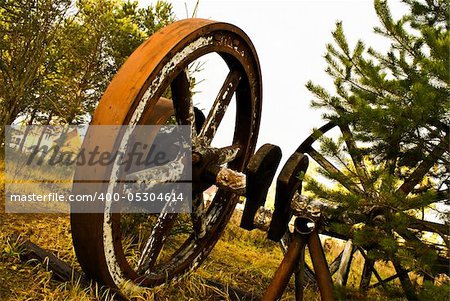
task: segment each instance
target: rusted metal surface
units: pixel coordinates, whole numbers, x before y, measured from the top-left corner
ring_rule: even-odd
[[[246,187],[246,176],[244,173],[238,172],[228,168],[221,168],[217,174],[216,179],[216,185],[221,188],[230,191],[239,195],[245,195]]]
[[[199,134],[199,136],[203,145],[210,145],[213,136],[214,137],[219,125],[222,120],[227,108],[230,103],[232,96],[233,96],[242,77],[241,71],[237,70],[231,70],[227,76],[213,104],[211,109]]]
[[[204,215],[205,217],[205,205],[203,197],[203,192],[198,192],[200,193],[195,193],[192,200],[192,210],[191,217],[193,225],[194,235],[195,239],[197,240],[203,238],[206,234],[206,225]]]
[[[306,171],[308,166],[308,158],[303,154],[295,152],[286,162],[277,178],[276,186],[275,205],[275,209],[268,234],[268,238],[274,241],[279,241],[288,229],[288,224],[292,216],[291,201],[297,191],[301,192],[302,181],[300,179]]]
[[[296,152],[303,153],[308,153],[309,149],[311,148],[312,144],[314,144],[320,136],[326,133],[332,129],[336,126],[338,126],[333,122],[328,122],[304,140],[297,149]]]
[[[257,151],[248,164],[245,172],[247,177],[246,182],[246,201],[240,224],[240,227],[249,230],[255,229],[254,222],[255,215],[259,207],[264,205],[268,191],[277,170],[282,154],[281,149],[277,146],[270,144],[265,144]]]
[[[277,269],[273,278],[264,295],[262,299],[264,301],[272,301],[277,300],[281,297],[298,262],[301,254],[303,251],[307,242],[302,235],[294,235],[289,245],[288,250],[283,259],[280,265]]]
[[[299,261],[297,269],[294,273],[294,274],[297,278],[299,270],[303,267],[304,269],[304,278],[306,282],[307,285],[315,285],[315,276],[314,272],[310,266],[305,262],[303,262]],[[293,228],[292,231],[286,232],[282,239],[280,240],[279,244],[282,250],[282,251],[284,255],[287,251],[292,236],[291,232],[293,232]],[[302,284],[305,285],[305,282]]]
[[[228,147],[219,148],[218,151],[218,159],[217,163],[218,165],[222,165],[232,161],[238,156],[240,149],[241,148],[237,145],[226,146]]]
[[[307,271],[306,267],[307,267],[305,259],[305,247],[300,250],[299,258],[297,264],[296,269],[294,272],[295,295],[296,301],[303,301],[304,299],[304,289],[306,282],[306,273]]]
[[[177,214],[164,212],[159,215],[157,220],[147,241],[139,259],[136,271],[143,274],[148,273],[155,264],[159,253],[160,253],[168,234],[169,229],[172,227],[174,222]]]
[[[316,228],[316,221],[312,218],[309,216],[302,215],[304,216],[300,216],[296,217],[294,225],[294,231],[299,233],[300,234],[304,235],[308,235],[312,233]]]
[[[334,300],[333,291],[333,285],[331,277],[326,260],[322,247],[317,229],[308,236],[308,247],[316,276],[317,284],[319,288],[320,293],[322,301],[330,301]]]
[[[305,247],[307,246],[313,263],[316,281],[320,292],[321,300],[328,301],[334,300],[333,291],[333,284],[324,253],[320,242],[318,229],[320,223],[319,219],[309,216],[299,216],[295,218],[294,228],[294,232],[292,236],[286,253],[271,282],[266,291],[262,300],[267,301],[279,300],[287,286],[290,278],[296,269],[301,268],[296,273],[295,286],[296,284],[296,300],[303,300],[303,287],[305,283],[305,264],[304,260],[305,252]]]
[[[300,194],[301,185],[301,177],[299,177],[299,172],[306,172],[307,164],[306,157],[295,154],[288,161],[284,167],[279,181],[283,185],[277,186],[277,193],[279,188],[284,188],[283,196],[289,199],[285,200],[289,208],[289,215],[285,215],[285,221],[286,225],[284,237],[287,242],[287,251],[271,282],[264,295],[263,300],[278,300],[282,295],[287,285],[292,274],[295,274],[295,290],[296,300],[303,300],[303,295],[306,278],[307,266],[305,260],[305,246],[307,245],[313,263],[315,280],[319,288],[322,301],[334,300],[332,279],[321,244],[319,237],[319,229],[322,222],[322,209],[320,205],[309,200]],[[295,217],[293,234],[289,235],[287,231],[287,224],[291,216],[293,213]],[[258,213],[263,216],[262,220],[264,220],[267,213],[261,208]],[[287,212],[283,207],[281,212]],[[270,226],[272,227],[273,219]]]
[[[266,232],[269,230],[271,220],[273,215],[273,211],[262,206],[260,207],[259,207],[256,213],[254,218],[253,225],[255,228],[263,231]]]
[[[194,150],[203,147],[199,141],[211,141],[234,91],[236,98],[236,121],[232,145],[224,153],[221,160],[229,162],[227,167],[238,172],[242,171],[254,150],[258,133],[261,108],[261,78],[259,64],[255,49],[246,34],[233,25],[202,19],[189,19],[174,23],[156,33],[133,53],[120,69],[105,92],[96,110],[92,121],[93,125],[130,125],[131,130],[134,125],[147,124],[164,124],[173,111],[179,124],[192,124],[192,140]],[[122,248],[120,226],[120,215],[111,214],[110,205],[105,204],[105,214],[71,214],[71,223],[75,250],[80,264],[89,276],[111,287],[118,287],[125,283],[129,285],[152,286],[164,283],[169,279],[174,279],[198,265],[211,250],[232,214],[233,209],[238,199],[238,195],[219,190],[210,206],[202,212],[205,228],[205,235],[201,237],[193,233],[167,261],[156,266],[149,272],[142,268],[137,272],[128,262]],[[196,135],[199,128],[188,89],[185,70],[189,63],[206,54],[217,52],[229,67],[231,80],[226,81],[216,100],[208,125],[200,136]],[[109,169],[88,170],[81,168],[77,170],[76,174],[86,180],[93,179],[107,175],[111,180],[107,189],[113,191],[117,188],[113,183],[121,171],[116,167]],[[127,146],[127,134],[122,136],[108,137],[111,142],[110,149],[117,144],[121,149]],[[83,147],[89,151],[97,142],[93,139],[86,139]],[[152,253],[148,262],[153,262],[158,256],[157,251],[151,251],[154,247],[150,244],[147,253]],[[172,101],[160,98],[170,86],[172,90]],[[158,235],[154,234],[155,242]]]

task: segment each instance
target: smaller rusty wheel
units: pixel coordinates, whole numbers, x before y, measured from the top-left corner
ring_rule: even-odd
[[[372,207],[367,209],[361,208],[359,212],[342,212],[338,210],[340,204],[318,201],[325,215],[323,217],[325,226],[321,230],[321,234],[343,241],[338,254],[329,263],[330,272],[333,276],[335,285],[358,287],[361,291],[366,291],[371,288],[381,287],[385,288],[388,282],[399,279],[406,295],[409,293],[408,286],[412,287],[408,274],[410,271],[405,268],[394,257],[391,268],[395,270],[395,274],[387,277],[382,277],[378,270],[378,263],[367,255],[370,246],[357,246],[353,244],[352,237],[346,237],[332,230],[331,223],[339,223],[351,226],[355,224],[378,222],[383,219],[383,212],[376,207]],[[363,172],[363,158],[353,155],[360,153],[357,149],[350,127],[344,124],[329,122],[317,130],[311,135],[297,148],[296,152],[307,154],[314,162],[329,174],[333,176],[335,181],[341,184],[343,188],[355,194],[363,194],[364,187],[353,182],[348,175],[352,167],[358,172]],[[424,231],[437,234],[442,238],[443,243],[439,245],[430,243],[430,246],[436,249],[437,258],[431,274],[423,276],[431,280],[435,275],[444,273],[448,275],[448,261],[443,254],[448,253],[448,239],[450,232],[446,225],[425,220],[421,220],[411,217],[407,228],[398,232],[398,236],[405,239],[420,240],[413,234],[419,231]],[[333,139],[337,136],[341,137],[351,155],[348,159],[350,167],[346,166],[344,158],[337,162],[327,155],[321,152],[315,145],[320,138]],[[428,171],[422,167],[426,162],[418,166],[397,190],[408,195],[417,183]],[[314,272],[309,265],[305,264],[306,278],[314,283]],[[286,252],[289,242],[289,233],[287,233],[281,243],[282,249]],[[436,203],[444,201],[446,195],[438,191]],[[448,151],[442,148],[443,155],[448,156]],[[441,134],[448,138],[448,129]],[[437,145],[435,149],[439,150],[441,146]],[[324,245],[325,251],[330,248]],[[356,256],[360,256],[358,260],[354,260]],[[434,164],[439,159],[434,159]]]
[[[174,23],[156,33],[130,56],[114,78],[102,98],[95,112],[91,125],[130,125],[165,124],[174,120],[179,124],[191,125],[193,152],[199,154],[216,154],[211,158],[217,166],[225,165],[237,171],[242,171],[254,151],[259,128],[261,105],[261,79],[259,63],[254,47],[244,32],[233,25],[201,19],[189,19]],[[197,156],[193,156],[193,206],[191,214],[162,213],[153,215],[147,214],[126,214],[112,213],[108,205],[104,205],[102,214],[71,214],[71,225],[74,245],[78,260],[86,274],[108,286],[122,288],[127,284],[149,287],[162,284],[180,276],[199,265],[211,251],[230,218],[238,199],[237,195],[219,189],[209,205],[203,201],[203,191],[210,188],[215,182],[207,180]],[[210,53],[216,53],[225,64],[228,73],[208,113],[203,115],[201,106],[193,106],[187,68],[198,59]],[[212,147],[211,143],[234,96],[235,98],[234,135],[226,147]],[[114,181],[111,170],[91,170],[81,167],[76,172],[75,178],[92,179],[100,173],[109,175],[108,189],[116,190],[121,188]],[[126,149],[128,140],[118,134],[110,140]],[[82,145],[86,148],[93,147],[96,142],[88,139]],[[73,192],[78,193],[83,191],[81,185],[74,184]]]

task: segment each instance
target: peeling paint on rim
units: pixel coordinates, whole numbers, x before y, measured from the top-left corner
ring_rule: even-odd
[[[259,62],[255,49],[247,35],[238,28],[230,24],[207,20],[190,19],[174,23],[137,51],[109,87],[96,111],[95,123],[104,124],[128,124],[135,110],[141,111],[142,116],[133,118],[134,124],[139,123],[144,119],[159,124],[175,112],[171,108],[173,104],[169,99],[164,99],[159,107],[162,97],[156,101],[162,91],[169,87],[169,80],[184,66],[174,64],[172,71],[163,79],[153,80],[162,74],[162,67],[171,67],[164,63],[171,60],[178,50],[174,51],[174,47],[180,50],[185,49],[200,37],[213,37],[213,41],[208,45],[195,51],[181,62],[184,65],[208,53],[218,53],[227,64],[231,71],[239,72],[244,78],[242,88],[236,96],[236,121],[234,129],[233,144],[229,148],[239,148],[239,153],[232,151],[223,153],[219,152],[221,162],[231,160],[229,167],[241,171],[244,165],[254,151],[258,134],[262,99],[261,78]],[[193,234],[185,241],[182,248],[178,249],[168,261],[150,268],[148,276],[133,269],[125,255],[121,240],[120,233],[112,232],[116,230],[116,222],[120,222],[120,213],[112,219],[111,204],[100,218],[87,216],[88,224],[83,216],[71,215],[74,225],[74,246],[83,269],[91,272],[100,282],[110,286],[116,286],[129,294],[129,289],[136,290],[143,286],[154,287],[164,285],[169,280],[182,278],[206,258],[216,243],[230,218],[238,199],[236,195],[221,189],[210,204],[204,217],[207,234],[203,239],[195,239]],[[182,124],[195,118],[191,113],[182,110],[185,119]],[[185,89],[184,79],[177,78],[176,88]],[[193,137],[200,143],[199,149],[210,146],[197,137]],[[193,106],[182,99],[181,109]],[[104,228],[102,232],[92,231],[92,226]],[[155,110],[145,110],[157,101]],[[159,246],[157,237],[150,245]],[[117,137],[116,141],[119,145],[123,137]],[[148,89],[159,88],[153,94]],[[228,86],[233,90],[238,83]],[[114,183],[110,181],[110,188],[114,189]],[[185,93],[180,93],[179,97],[185,97]],[[218,96],[219,102],[226,102]],[[111,179],[116,173],[109,173]],[[196,146],[191,139],[191,145]],[[142,100],[149,104],[144,105]],[[96,242],[105,242],[100,245]],[[227,98],[231,93],[226,93]]]
[[[168,63],[164,65],[139,101],[132,115],[127,129],[120,143],[119,151],[125,151],[130,135],[141,118],[149,100],[154,98],[156,91],[160,90],[162,85],[174,69],[187,58],[203,47],[218,43],[212,39],[216,38],[217,32],[209,32],[208,34],[198,38],[173,56]],[[127,290],[132,289],[139,289],[140,285],[125,277],[124,273],[129,268],[123,265],[120,251],[115,252],[116,244],[113,239],[111,202],[105,202],[105,210],[103,216],[103,249],[109,276],[117,287],[121,287]],[[246,75],[252,79],[247,84],[256,95],[245,100],[250,108],[249,114],[250,124],[244,126],[248,130],[248,135],[244,141],[244,154],[249,150],[253,151],[259,123],[259,116],[261,99],[258,97],[260,94],[258,76],[256,80],[251,76],[259,73],[259,64],[256,57],[255,67],[251,62],[240,65],[251,70]],[[187,272],[199,265],[209,253],[218,238],[213,238],[211,245],[207,239],[208,244],[202,245],[205,241],[200,242],[195,240],[189,242],[185,250],[176,255],[164,268],[165,272],[177,266],[178,262],[183,262],[189,259],[188,269],[183,267],[182,272],[173,277],[174,280],[182,278]],[[224,199],[219,198],[205,217],[206,231],[212,231],[217,224],[219,233],[223,230],[223,214],[232,214],[228,211],[235,197],[232,193]],[[239,51],[240,48],[231,46],[227,37],[221,37],[219,44],[232,50],[234,58],[238,60],[246,55],[246,50]],[[121,158],[117,158],[112,170],[107,192],[113,192],[119,175],[119,169],[117,163]],[[231,150],[222,156],[225,161],[231,160],[237,156],[238,150]],[[230,91],[235,89],[237,84],[230,83],[222,99],[227,98]],[[218,109],[226,111],[228,104],[220,103]],[[193,124],[194,116],[193,112],[189,112],[189,120]],[[154,243],[151,238],[148,242],[150,247]],[[192,137],[192,143],[196,142],[197,137]],[[257,68],[252,70],[252,66]],[[216,128],[212,129],[215,133]],[[190,110],[193,107],[191,103]],[[195,133],[194,129],[191,133]]]
[[[148,100],[152,98],[162,83],[165,78],[177,65],[194,52],[201,48],[212,44],[213,40],[212,36],[207,37],[201,37],[194,41],[172,57],[168,63],[163,67],[151,84],[139,102],[132,116],[126,131],[120,144],[119,153],[124,153],[128,144],[128,140],[137,123],[140,119],[146,107]],[[103,228],[103,238],[104,252],[108,269],[112,279],[116,286],[120,287],[127,283],[127,286],[138,286],[128,281],[124,276],[119,264],[118,264],[114,248],[112,228],[112,222],[111,201],[107,201],[105,205]],[[110,183],[107,189],[108,193],[112,193],[117,183],[117,179],[119,174],[119,163],[122,157],[118,156],[114,164],[111,175]]]

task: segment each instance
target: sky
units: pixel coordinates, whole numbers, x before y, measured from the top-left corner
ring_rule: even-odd
[[[257,147],[265,143],[270,143],[280,146],[283,152],[283,163],[306,137],[316,128],[325,123],[320,116],[325,112],[309,107],[313,96],[304,85],[310,80],[332,90],[332,81],[325,72],[326,64],[324,57],[326,44],[332,41],[331,33],[334,29],[336,21],[342,21],[350,45],[354,45],[358,39],[362,39],[365,43],[379,50],[388,49],[389,43],[383,38],[373,33],[373,27],[379,25],[372,1],[361,0],[345,1],[230,1],[200,0],[197,12],[197,17],[230,23],[240,27],[251,39],[257,51],[261,66],[263,86],[263,101],[261,125]],[[203,59],[205,69],[195,75],[198,80],[203,80],[195,89],[199,92],[194,95],[194,104],[198,103],[201,109],[208,108],[202,103],[212,103],[227,72],[219,58],[211,56]],[[223,147],[234,129],[233,108],[230,109],[221,125],[214,144]],[[177,19],[191,17],[197,0],[171,1]],[[394,18],[399,17],[405,12],[405,7],[397,0],[389,0]],[[140,5],[144,6],[157,1],[140,0]]]

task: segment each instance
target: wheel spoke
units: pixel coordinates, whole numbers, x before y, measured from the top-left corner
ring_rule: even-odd
[[[296,271],[294,271],[295,294],[296,300],[302,301],[303,299],[305,283],[306,266],[305,255],[305,248],[303,247],[300,252],[299,257],[296,268]]]
[[[331,163],[322,155],[313,148],[311,146],[307,153],[309,155],[323,168],[335,179],[341,183],[347,189],[355,194],[364,195],[364,191],[363,191],[354,183],[342,172]]]
[[[214,137],[219,126],[225,114],[226,110],[237,87],[240,81],[241,77],[241,73],[236,70],[231,70],[228,74],[213,104],[207,118],[199,134],[202,139],[202,141],[205,145],[209,145]]]
[[[192,209],[191,218],[193,226],[195,238],[198,239],[203,237],[206,233],[206,225],[204,217],[205,215],[205,209],[203,196],[203,192],[195,194],[192,200]]]
[[[159,215],[155,225],[152,230],[152,232],[143,250],[137,266],[137,273],[144,273],[150,270],[154,266],[159,255],[162,249],[168,233],[170,229],[173,225],[176,217],[176,214],[164,212]]]
[[[182,179],[183,173],[184,173],[185,165],[183,162],[183,157],[178,160],[174,160],[164,165],[153,167],[134,172],[126,175],[125,179],[127,183],[125,191],[127,193],[132,193],[137,188],[140,190],[149,190],[162,183],[175,182]]]
[[[195,114],[190,89],[190,83],[186,71],[181,71],[179,75],[172,81],[171,86],[172,95],[177,124],[182,125],[191,125],[191,141],[195,146],[196,142],[197,133],[195,123]]]
[[[238,145],[232,145],[230,146],[219,148],[218,152],[219,156],[218,162],[220,165],[223,164],[228,163],[232,161],[237,158],[241,147]]]
[[[372,271],[378,281],[377,284],[383,285],[382,286],[386,291],[387,289],[383,280],[375,268],[375,263],[372,270]],[[367,255],[364,250],[365,249],[359,248],[358,249],[365,260],[369,260]],[[371,286],[368,287],[371,288]]]
[[[445,151],[449,149],[449,134],[447,134],[440,142],[428,155],[414,170],[411,174],[397,190],[402,192],[407,196],[413,189],[427,173],[432,167],[436,162],[438,158],[442,156]]]
[[[354,252],[355,252],[356,248],[355,248],[351,239],[349,239],[346,243],[343,252],[337,273],[336,282],[337,285],[341,286],[345,286],[347,283]]]

